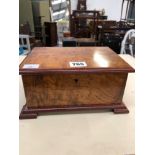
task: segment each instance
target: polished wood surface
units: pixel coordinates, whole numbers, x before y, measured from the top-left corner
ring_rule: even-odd
[[[114,113],[127,113],[129,112],[125,105],[122,102],[122,100],[126,83],[128,72],[134,72],[134,69],[122,59],[108,47],[80,47],[74,48],[70,47],[65,48],[55,47],[52,48],[46,47],[42,48],[35,48],[23,61],[20,66],[20,74],[22,74],[22,77],[26,100],[26,104],[23,108],[19,118],[37,118],[38,113],[42,112],[74,110],[106,109],[113,110]],[[68,65],[70,61],[85,61],[88,66],[83,68],[72,68]],[[40,64],[39,68],[33,69],[25,69],[22,67],[26,64]]]
[[[26,104],[23,107],[19,117],[21,119],[30,119],[37,118],[38,114],[53,112],[64,112],[62,113],[66,112],[75,111],[79,113],[82,111],[88,112],[89,109],[89,112],[94,112],[94,110],[110,110],[114,112],[116,114],[125,114],[129,113],[129,111],[124,104],[125,103],[121,103],[119,104],[102,105],[98,106],[100,105],[84,105],[68,106],[62,106],[52,107],[36,108],[28,108]]]
[[[62,76],[61,74],[47,75],[25,75],[21,78],[23,78],[23,83],[27,100],[27,107],[31,108],[34,107],[46,107],[70,105],[70,106],[79,105],[93,105],[95,104],[108,105],[112,103],[119,104],[122,102],[122,99],[126,81],[127,77],[127,73],[117,73],[119,74],[111,73],[105,73],[101,74],[66,74]]]
[[[19,69],[20,74],[46,73],[61,72],[59,73],[66,72],[80,72],[78,73],[85,72],[134,72],[134,69],[122,59],[114,52],[109,48],[107,47],[41,47],[39,48],[34,48],[32,51],[21,64],[20,67],[20,71]],[[70,67],[69,62],[71,61],[84,61],[87,63],[87,67],[78,68],[74,68]],[[24,64],[39,64],[39,68],[35,69],[25,69],[23,68]]]

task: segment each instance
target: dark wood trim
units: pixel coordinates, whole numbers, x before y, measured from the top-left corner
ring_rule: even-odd
[[[99,11],[95,10],[73,10],[73,14],[78,13],[84,13],[85,12],[89,13],[96,12],[94,13],[99,13]]]
[[[134,70],[131,66],[131,68],[122,69],[114,68],[95,68],[97,69],[91,68],[88,69],[84,68],[68,69],[36,69],[38,70],[34,69],[20,69],[19,72],[20,75],[25,75],[40,74],[51,74],[55,73],[53,74],[57,73],[60,74],[58,73],[63,74],[61,73],[66,74],[70,74],[75,73],[73,74],[89,73],[100,73],[109,72],[107,73],[112,72],[112,73],[117,72],[118,74],[118,72],[122,73],[122,72],[124,73],[135,72],[135,68]]]
[[[38,114],[45,113],[53,112],[57,112],[74,111],[91,110],[111,110],[116,114],[120,114],[129,113],[129,111],[125,105],[124,103],[118,103],[120,104],[113,103],[115,104],[105,105],[98,104],[90,105],[82,105],[78,106],[80,105],[71,106],[67,105],[68,106],[57,106],[57,107],[55,106],[43,108],[44,107],[36,108],[28,108],[26,105],[26,103],[23,107],[20,114],[19,119],[26,119],[37,118]]]
[[[112,109],[114,110],[112,111],[116,114],[124,114],[122,113],[126,114],[124,113],[129,113],[129,110],[125,107],[121,108]]]
[[[103,29],[104,32],[112,30],[115,31],[127,31],[131,29],[135,29],[135,26],[131,27],[102,27],[97,29]]]

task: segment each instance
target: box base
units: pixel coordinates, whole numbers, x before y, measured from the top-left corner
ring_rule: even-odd
[[[38,115],[42,113],[56,112],[73,111],[91,110],[110,110],[114,112],[116,114],[122,114],[129,113],[129,111],[125,105],[124,103],[120,103],[122,104],[117,104],[103,105],[99,104],[101,105],[85,105],[73,106],[75,107],[71,106],[66,106],[52,107],[48,107],[32,108],[28,108],[26,104],[23,107],[20,114],[19,119],[32,119],[37,118]]]

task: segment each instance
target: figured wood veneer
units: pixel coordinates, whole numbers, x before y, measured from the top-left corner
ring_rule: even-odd
[[[47,47],[41,48],[35,48],[20,65],[20,73],[22,76],[26,99],[26,105],[24,106],[20,116],[20,118],[36,118],[38,113],[42,112],[57,111],[76,110],[99,109],[110,109],[114,111],[114,113],[127,113],[129,112],[126,107],[122,102],[123,95],[126,83],[128,72],[134,72],[134,69],[123,60],[115,53],[111,49],[107,47],[91,47],[61,48],[55,47],[51,48]],[[68,65],[70,61],[85,61],[88,67],[80,68],[72,68]],[[40,64],[39,68],[32,69],[27,69],[23,68],[24,64]]]
[[[56,73],[69,72],[73,73],[74,72],[79,73],[84,72],[134,72],[134,69],[122,59],[114,52],[109,48],[107,47],[51,47],[45,47],[39,48],[35,47],[32,51],[29,55],[29,56],[25,58],[25,60],[21,63],[20,68],[20,74],[36,74]],[[88,66],[84,68],[72,68],[68,65],[70,61],[84,61],[86,62]],[[23,69],[24,64],[40,64],[39,68],[35,69]]]
[[[44,107],[64,105],[73,105],[102,104],[121,103],[125,86],[127,75],[126,73],[121,73],[117,74],[113,73],[105,73],[107,74],[101,73],[103,74],[77,74],[79,75],[73,74],[65,74],[63,75],[59,74],[49,75],[39,75],[41,76],[33,75],[29,75],[31,76],[25,75],[23,77],[23,82],[25,90],[25,92],[27,100],[27,105],[29,108],[34,107]]]

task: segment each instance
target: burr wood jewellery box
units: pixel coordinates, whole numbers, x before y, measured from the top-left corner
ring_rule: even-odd
[[[36,118],[39,113],[48,112],[54,112],[63,111],[103,109],[109,109],[116,113],[127,113],[129,112],[122,100],[127,78],[129,72],[134,72],[134,69],[109,48],[107,47],[38,47],[33,49],[31,53],[26,57],[20,65],[19,72],[22,77],[26,100],[26,103],[23,107],[20,115],[20,119],[29,118]]]

